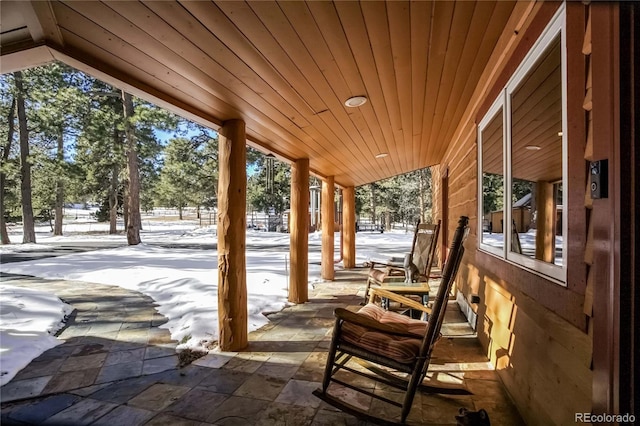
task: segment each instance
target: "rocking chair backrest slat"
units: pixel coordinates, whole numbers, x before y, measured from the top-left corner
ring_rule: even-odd
[[[461,215],[450,248],[450,253],[449,258],[445,265],[440,285],[432,307],[432,310],[425,335],[420,350],[420,357],[425,357],[430,353],[439,334],[444,317],[448,296],[464,253],[463,243],[468,234],[468,217]]]
[[[436,224],[418,224],[416,232],[414,236],[414,245],[412,251],[412,260],[418,269],[419,274],[423,275],[428,280],[436,248],[440,225],[440,221]]]
[[[410,255],[411,259],[413,259],[415,249],[416,245],[417,237],[419,230],[421,222],[421,221],[422,220],[418,219],[416,224],[415,227],[411,248]]]

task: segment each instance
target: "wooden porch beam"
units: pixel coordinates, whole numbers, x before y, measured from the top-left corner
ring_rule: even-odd
[[[43,1],[22,1],[15,3],[20,6],[21,11],[31,36],[35,42],[49,40],[59,46],[64,46],[64,40],[51,5],[51,1]]]
[[[289,293],[288,300],[293,303],[303,303],[308,301],[308,245],[309,223],[309,159],[299,159],[292,164],[291,171],[291,197],[290,220],[290,268],[291,272],[289,286]]]
[[[355,207],[355,188],[351,186],[343,189],[343,225],[342,229],[343,235],[343,245],[342,249],[343,263],[345,268],[355,268]]]
[[[334,197],[335,189],[334,176],[329,176],[322,181],[321,208],[322,239],[321,260],[321,275],[324,280],[333,280],[335,275],[334,268],[334,252],[335,202]]]
[[[247,301],[245,248],[246,232],[246,147],[245,124],[243,120],[235,119],[224,122],[219,132],[219,171],[218,194],[218,299],[219,345],[222,351],[232,351],[239,350],[247,346]]]

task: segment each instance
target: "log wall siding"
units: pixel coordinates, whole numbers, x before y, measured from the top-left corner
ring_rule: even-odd
[[[587,126],[584,150],[584,158],[585,162],[593,161],[593,123],[591,119],[592,103],[592,78],[591,55],[591,9],[589,5],[586,7],[587,21],[583,43],[582,52],[585,56],[586,65],[585,69],[586,77],[583,106],[586,118]],[[585,197],[584,206],[586,213],[588,233],[584,251],[584,262],[587,266],[587,285],[585,295],[584,312],[590,319],[593,314],[593,290],[594,282],[591,267],[593,260],[593,225],[591,219],[591,210],[593,206],[593,201],[591,197],[589,175],[585,175]],[[589,166],[585,163],[585,168]]]
[[[568,2],[566,6],[567,22],[568,73],[573,73],[567,88],[567,102],[569,145],[569,202],[568,208],[569,232],[567,244],[569,268],[566,288],[490,254],[477,250],[477,124],[496,97],[504,83],[531,47],[552,16],[557,5],[546,5],[534,11],[523,27],[522,36],[516,45],[499,60],[490,63],[489,68],[494,67],[494,84],[479,94],[467,112],[472,119],[462,122],[440,165],[432,167],[434,199],[433,220],[442,219],[441,192],[441,176],[448,171],[448,215],[450,224],[460,215],[470,216],[471,234],[465,245],[466,251],[460,271],[457,287],[468,300],[471,294],[479,294],[482,301],[475,309],[478,316],[477,330],[480,341],[527,424],[569,424],[574,422],[574,412],[590,412],[592,387],[592,340],[588,332],[584,308],[587,274],[583,248],[587,239],[587,213],[585,209],[586,171],[584,156],[588,130],[588,116],[582,108],[588,78],[582,47],[586,30],[586,13],[584,4]]]

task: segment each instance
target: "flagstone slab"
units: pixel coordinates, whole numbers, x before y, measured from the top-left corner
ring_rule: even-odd
[[[274,401],[280,393],[286,384],[286,380],[273,377],[257,375],[256,374],[247,379],[234,393],[235,396],[247,397],[261,400]]]
[[[154,416],[155,412],[125,405],[121,405],[111,411],[96,421],[90,426],[114,426],[118,425],[137,426],[145,424],[150,419]]]
[[[205,421],[214,414],[218,406],[228,399],[230,395],[212,392],[202,389],[193,389],[184,395],[163,412],[192,420]]]
[[[227,394],[232,394],[246,381],[251,377],[251,373],[224,369],[214,369],[211,374],[199,383],[199,387],[204,388],[210,391]]]
[[[135,361],[126,363],[116,364],[108,366],[104,366],[100,371],[95,383],[102,383],[125,379],[139,376],[142,373],[143,361]]]
[[[146,350],[146,348],[138,348],[138,349],[118,351],[113,352],[109,353],[105,360],[104,365],[108,366],[139,361],[142,361]]]
[[[100,370],[99,368],[94,368],[90,369],[85,369],[76,371],[60,372],[51,379],[45,388],[42,393],[45,394],[69,391],[74,389],[83,388],[94,384]]]
[[[190,390],[188,387],[164,384],[154,384],[130,400],[128,405],[148,410],[159,411],[164,409],[179,399]]]
[[[145,375],[157,373],[176,368],[178,363],[178,359],[177,355],[174,355],[166,357],[147,359],[143,361],[143,365],[142,374],[146,374]]]
[[[237,396],[232,396],[222,403],[210,417],[207,422],[222,426],[245,426],[250,424],[254,424],[262,418],[262,414],[269,404],[268,401],[259,400]]]
[[[49,418],[42,425],[87,425],[92,423],[117,407],[117,405],[107,402],[91,399],[83,399],[75,404],[64,410],[63,410]]]
[[[28,424],[39,424],[61,411],[66,409],[82,398],[79,396],[68,394],[60,394],[51,396],[26,405],[20,406],[15,409],[11,410],[8,416],[11,419]]]

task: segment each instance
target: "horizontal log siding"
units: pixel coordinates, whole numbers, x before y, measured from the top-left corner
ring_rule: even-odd
[[[572,250],[585,243],[587,230],[585,214],[578,214],[570,218],[568,242],[569,256],[568,284],[566,288],[490,254],[477,250],[477,122],[482,118],[481,111],[496,98],[488,95],[500,90],[491,85],[482,93],[477,94],[465,116],[473,117],[458,128],[440,165],[432,167],[434,199],[433,215],[436,220],[442,217],[441,194],[441,176],[448,169],[449,183],[448,218],[451,232],[458,216],[470,216],[471,234],[465,245],[467,250],[460,270],[457,287],[468,300],[471,294],[480,294],[481,303],[473,307],[478,315],[478,337],[525,421],[531,425],[572,424],[575,412],[590,412],[591,406],[592,370],[592,339],[587,333],[586,317],[583,311],[586,282],[586,273],[581,252],[572,255]],[[569,127],[570,131],[569,200],[568,212],[584,211],[584,160],[577,155],[583,149],[586,136],[584,112],[580,110],[584,98],[585,76],[580,74],[568,89]],[[527,52],[546,23],[531,17],[527,22],[528,28],[518,45],[499,63],[500,59],[489,65],[501,70],[493,83],[504,81],[503,70],[514,70],[518,65],[511,62]],[[579,28],[584,16],[584,5],[567,3],[567,15],[573,26]],[[537,19],[548,19],[553,13],[543,7],[537,10]],[[574,72],[584,66],[569,59],[569,71]],[[569,34],[569,49],[573,49],[578,36]]]

